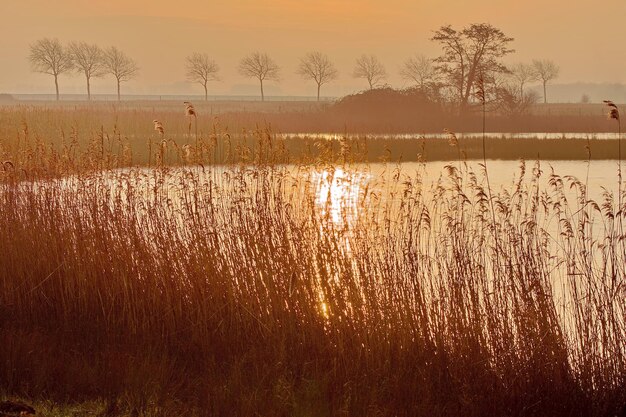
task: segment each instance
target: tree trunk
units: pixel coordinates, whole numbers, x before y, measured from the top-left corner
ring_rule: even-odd
[[[87,85],[88,101],[92,100],[91,99],[90,86],[90,78],[88,77],[86,77]]]
[[[546,91],[546,81],[543,81],[544,98],[544,104],[548,103],[547,102]]]
[[[117,83],[117,92],[118,102],[121,101],[120,86],[120,81],[118,78]]]
[[[208,93],[207,84],[205,84],[207,83],[203,84],[205,92],[205,101],[208,101]]]
[[[460,91],[460,114],[464,114],[466,113],[469,106],[469,100],[473,81],[472,79],[471,83],[469,77],[466,85],[465,89]]]
[[[263,84],[263,80],[260,80],[261,90],[261,96],[263,102],[264,100],[264,93]]]
[[[56,101],[59,101],[59,90],[58,79],[58,75],[55,74],[54,76],[56,92]]]
[[[470,67],[470,72],[469,70],[468,75],[467,82],[465,86],[465,91],[462,96],[462,106],[464,109],[467,108],[471,94],[474,83],[476,80],[476,70]],[[483,83],[484,85],[484,80]]]
[[[321,84],[318,83],[317,90],[317,100],[319,103],[320,99],[320,92]]]

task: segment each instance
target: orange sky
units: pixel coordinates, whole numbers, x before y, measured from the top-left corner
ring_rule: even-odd
[[[351,78],[354,59],[362,53],[375,53],[386,64],[390,85],[403,86],[397,70],[407,57],[417,52],[432,56],[438,54],[437,46],[428,40],[433,30],[447,22],[458,27],[475,22],[489,22],[515,38],[514,47],[517,51],[507,62],[529,61],[534,58],[551,58],[563,69],[558,82],[626,82],[626,0],[606,0],[601,2],[552,0],[511,1],[507,0],[446,1],[424,0],[187,0],[183,1],[147,0],[53,0],[1,0],[0,11],[3,21],[0,30],[0,92],[27,93],[53,93],[53,83],[49,76],[32,73],[26,59],[29,44],[41,37],[56,37],[63,41],[82,40],[103,45],[116,45],[134,58],[141,68],[140,76],[123,88],[129,93],[169,94],[201,92],[199,88],[184,81],[184,57],[195,51],[208,53],[220,64],[222,81],[211,86],[212,94],[256,94],[256,83],[237,74],[236,66],[243,55],[256,50],[267,51],[282,68],[282,81],[268,92],[286,95],[314,95],[313,83],[301,81],[295,73],[298,57],[311,50],[326,52],[335,62],[341,74],[338,80],[322,90],[322,94],[341,95],[364,88],[364,81]],[[61,78],[61,92],[83,93],[83,80],[78,76]],[[112,80],[103,79],[94,82],[93,90],[96,94],[113,92]]]

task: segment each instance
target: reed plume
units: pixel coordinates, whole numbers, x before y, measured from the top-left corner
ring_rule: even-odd
[[[196,112],[194,107],[191,102],[186,101],[182,103],[185,104],[185,112],[186,116],[191,117],[196,117]]]
[[[609,120],[616,120],[618,127],[618,211],[619,215],[620,233],[622,228],[622,220],[624,213],[622,205],[622,162],[621,139],[621,122],[619,110],[617,106],[613,101],[609,100],[602,100],[608,108],[608,116]]]
[[[162,137],[164,134],[164,129],[162,123],[158,120],[154,119],[156,120],[153,120],[154,128],[154,130],[160,134]]]
[[[196,157],[199,158],[198,134],[197,118],[197,114],[195,109],[191,102],[186,101],[182,103],[185,104],[185,113],[189,120],[188,129],[188,134],[191,134],[192,118],[195,123],[195,138],[196,146],[195,144],[196,152]]]

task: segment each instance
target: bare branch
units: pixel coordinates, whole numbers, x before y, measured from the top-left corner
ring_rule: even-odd
[[[537,81],[538,79],[532,66],[527,64],[519,63],[514,65],[511,69],[511,77],[515,80],[522,91],[526,83]]]
[[[220,77],[216,74],[219,72],[219,67],[215,61],[209,58],[208,54],[194,53],[186,58],[186,74],[188,81],[198,83],[204,87],[205,93],[205,100],[208,100],[208,92],[207,85],[209,81],[218,81]]]
[[[83,73],[88,77],[100,77],[106,75],[106,69],[104,65],[104,55],[102,49],[96,45],[91,45],[84,42],[72,42],[68,48],[70,53],[76,70]]]
[[[111,74],[116,78],[117,84],[118,101],[120,98],[120,84],[134,78],[137,74],[139,69],[134,60],[133,60],[116,47],[110,47],[104,51],[104,65],[107,74]]]
[[[56,99],[59,100],[59,94],[58,75],[69,72],[73,69],[73,63],[71,55],[61,44],[57,39],[44,38],[35,42],[30,47],[30,53],[28,58],[34,71],[54,76],[56,95]]]
[[[104,51],[104,65],[106,73],[113,75],[119,82],[125,82],[134,78],[137,74],[139,69],[135,62],[122,51],[115,47],[110,47]]]
[[[548,60],[533,60],[533,67],[535,75],[537,78],[543,81],[550,81],[557,78],[560,72],[560,68],[552,61]]]
[[[423,90],[430,84],[436,82],[437,76],[437,72],[430,59],[423,55],[416,55],[408,59],[403,65],[400,71],[400,74],[403,79],[413,82]]]
[[[104,54],[101,48],[96,45],[91,45],[84,42],[73,42],[68,46],[76,71],[85,75],[87,86],[88,99],[91,99],[91,95],[90,82],[91,78],[101,77],[106,74],[106,69],[104,63]]]
[[[320,94],[320,90],[321,86],[337,78],[338,72],[333,64],[330,60],[327,55],[317,52],[309,52],[305,57],[301,58],[300,63],[296,72],[305,79],[311,79],[315,81],[317,85],[317,99],[319,102]]]
[[[495,92],[496,99],[494,103],[497,112],[509,117],[517,117],[525,115],[529,112],[531,108],[539,99],[539,95],[534,90],[526,91],[520,90],[518,84],[502,83],[496,87]]]
[[[265,53],[255,52],[242,59],[239,65],[239,73],[246,77],[253,77],[258,79],[261,85],[261,92],[262,100],[264,100],[263,81],[268,80],[279,81],[280,77],[280,67]]]
[[[560,72],[560,68],[552,61],[548,60],[533,60],[533,67],[534,73],[537,79],[541,80],[543,84],[544,98],[544,103],[547,103],[547,83],[552,80],[557,78]]]
[[[363,55],[357,59],[353,75],[354,78],[365,78],[368,82],[370,90],[377,86],[386,79],[387,75],[386,71],[383,65],[375,55]]]
[[[71,71],[74,67],[71,55],[61,44],[57,39],[44,38],[35,42],[30,47],[30,51],[29,60],[34,71],[55,76]]]
[[[186,73],[188,81],[199,83],[203,85],[210,81],[218,81],[220,77],[216,74],[221,70],[214,60],[210,59],[207,54],[195,53],[186,58]]]
[[[477,81],[481,76],[485,79],[490,78],[489,73],[508,73],[508,69],[499,60],[506,55],[515,52],[508,46],[514,39],[506,36],[500,29],[494,27],[489,24],[483,23],[479,24],[472,24],[459,32],[450,26],[444,26],[437,30],[431,40],[437,42],[441,45],[443,54],[435,59],[436,69],[447,78],[447,84],[454,90],[462,110],[466,107],[471,97]]]
[[[265,53],[254,52],[241,60],[239,67],[239,71],[241,75],[249,77],[255,77],[261,80],[271,80],[278,81],[280,69],[278,65]]]

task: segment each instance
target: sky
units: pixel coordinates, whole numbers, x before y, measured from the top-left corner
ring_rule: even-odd
[[[417,53],[435,58],[440,51],[438,45],[429,40],[434,30],[449,23],[458,29],[472,23],[490,23],[515,39],[512,45],[516,52],[506,58],[506,63],[529,62],[533,59],[551,59],[561,67],[561,75],[557,82],[626,83],[626,0],[608,0],[594,2],[583,0],[477,0],[473,1],[445,0],[181,0],[0,0],[0,93],[54,93],[53,77],[32,72],[27,58],[30,44],[43,37],[58,38],[61,42],[84,41],[104,46],[115,45],[134,59],[141,69],[137,78],[123,86],[123,94],[202,94],[202,86],[185,81],[184,58],[194,52],[208,53],[219,65],[221,81],[210,84],[210,94],[221,95],[258,94],[257,83],[238,74],[237,66],[242,57],[253,51],[267,52],[281,67],[281,81],[267,86],[267,94],[298,96],[314,96],[315,84],[296,75],[299,58],[310,51],[318,50],[328,55],[339,70],[339,79],[322,88],[322,95],[345,95],[365,88],[365,81],[352,78],[355,59],[363,53],[374,54],[386,65],[389,84],[396,87],[407,86],[398,74],[403,61]],[[61,94],[85,92],[84,79],[78,73],[60,77]],[[94,94],[114,93],[115,85],[112,79],[102,78],[91,83]]]

